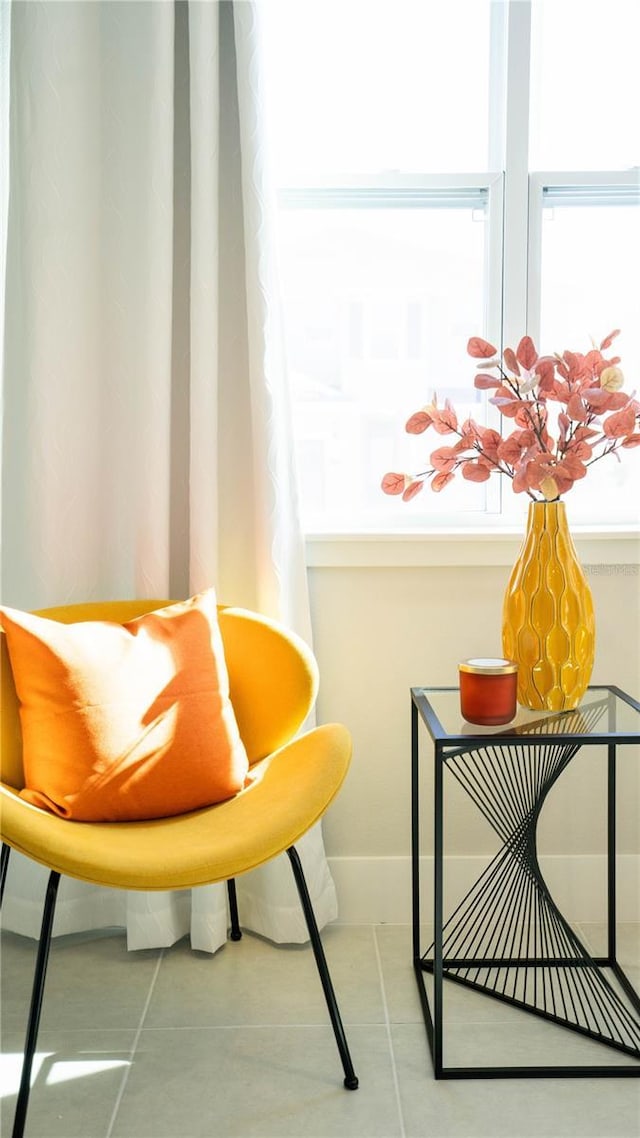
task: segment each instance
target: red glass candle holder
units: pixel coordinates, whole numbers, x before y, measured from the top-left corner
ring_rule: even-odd
[[[460,693],[461,709],[464,719],[471,723],[486,726],[498,725],[510,722],[515,717],[517,705],[517,663],[502,658],[475,658],[462,662],[459,666]]]

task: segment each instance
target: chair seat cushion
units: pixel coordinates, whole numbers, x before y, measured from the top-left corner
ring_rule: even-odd
[[[63,817],[72,820],[117,822],[169,817],[229,799],[243,787],[249,765],[229,697],[229,681],[217,616],[215,591],[211,589],[188,600],[151,612],[122,624],[102,620],[67,624],[4,607],[0,613],[20,705],[25,781],[23,799]]]
[[[229,879],[262,865],[295,843],[322,816],[340,788],[348,770],[352,746],[349,732],[342,724],[326,724],[313,729],[252,766],[242,791],[226,801],[179,817],[120,823],[72,823],[28,804],[13,788],[0,785],[0,811],[3,839],[16,850],[58,872],[95,884],[131,890],[157,890],[184,889]]]

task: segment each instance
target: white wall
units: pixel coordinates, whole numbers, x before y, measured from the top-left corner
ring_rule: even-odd
[[[457,662],[472,655],[501,655],[500,635],[502,595],[510,571],[506,566],[354,567],[312,567],[309,571],[315,650],[321,670],[318,721],[340,720],[349,726],[354,739],[354,757],[348,779],[324,822],[325,843],[334,871],[346,881],[358,876],[357,859],[376,859],[379,882],[386,873],[386,892],[405,875],[410,845],[410,686],[457,684]],[[594,597],[597,619],[597,651],[592,683],[615,683],[635,697],[640,698],[640,593],[637,566],[585,566]],[[583,750],[562,775],[545,805],[539,828],[540,852],[584,861],[584,855],[602,855],[605,829],[603,754],[597,749]],[[446,828],[449,852],[462,858],[491,853],[497,848],[494,834],[454,781],[450,779]],[[640,855],[640,755],[628,748],[619,764],[619,849],[624,854]],[[629,886],[632,894],[638,887],[634,869]],[[352,902],[343,897],[343,912]],[[594,919],[582,911],[581,919]]]

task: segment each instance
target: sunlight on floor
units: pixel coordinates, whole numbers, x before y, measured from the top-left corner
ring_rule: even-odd
[[[45,1073],[44,1083],[49,1086],[91,1076],[130,1065],[130,1060],[125,1058],[113,1059],[102,1058],[90,1053],[80,1057],[76,1056],[72,1059],[56,1058],[56,1052],[36,1052],[33,1063],[32,1084],[36,1082],[44,1069]],[[19,1086],[22,1061],[22,1053],[13,1053],[3,1054],[0,1058],[0,1097],[7,1097],[17,1093]]]

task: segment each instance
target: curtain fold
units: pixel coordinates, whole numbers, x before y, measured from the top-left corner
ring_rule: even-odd
[[[14,2],[11,7],[10,146],[3,382],[2,601],[23,608],[109,597],[183,597],[214,583],[222,602],[244,605],[285,621],[309,641],[311,636],[302,540],[299,528],[273,235],[274,208],[265,142],[259,7],[252,2],[148,3],[112,2],[51,4]],[[173,894],[119,895],[65,881],[56,932],[126,923],[129,947],[169,944],[189,931],[193,947],[212,952],[226,939],[227,913],[224,886]],[[307,939],[287,859],[281,859],[238,882],[241,922],[276,941]],[[14,855],[7,888],[5,926],[35,935],[41,888],[39,871]],[[299,846],[320,925],[336,916],[335,893],[318,827]]]

